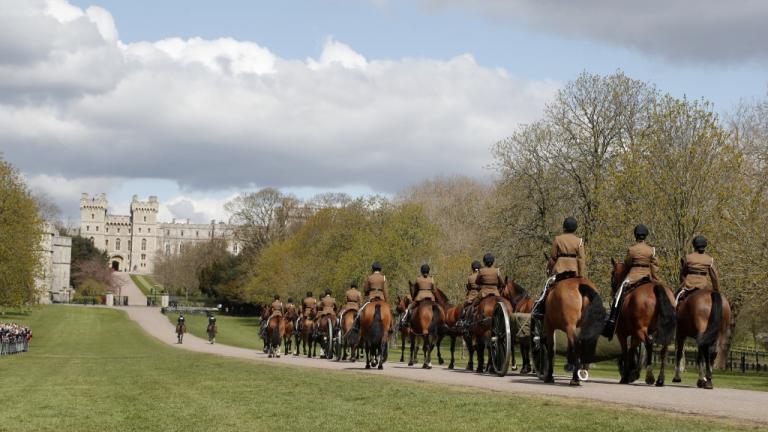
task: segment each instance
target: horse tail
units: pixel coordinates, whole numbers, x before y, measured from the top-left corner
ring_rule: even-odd
[[[661,345],[667,345],[671,343],[677,322],[675,309],[668,297],[666,288],[660,284],[655,284],[654,289],[657,305],[657,342]]]
[[[711,291],[712,304],[709,319],[705,330],[697,339],[698,345],[708,345],[710,346],[714,344],[719,336],[723,309],[722,300],[720,293],[716,291]]]
[[[587,298],[590,302],[582,316],[581,323],[581,330],[578,338],[581,349],[581,357],[582,361],[589,361],[594,355],[598,339],[602,332],[606,318],[606,311],[599,293],[590,285],[581,283],[579,286],[579,291],[582,296]]]
[[[428,330],[429,334],[432,335],[437,334],[439,321],[440,321],[441,312],[439,307],[436,303],[432,303],[432,318]]]
[[[373,319],[371,326],[370,332],[368,334],[367,342],[374,346],[378,346],[383,338],[384,334],[383,321],[381,315],[381,305],[376,303],[375,307]]]
[[[275,321],[275,326],[272,330],[272,335],[271,333],[272,341],[272,345],[276,347],[280,345],[281,341],[280,333],[279,328],[280,322],[276,320]]]

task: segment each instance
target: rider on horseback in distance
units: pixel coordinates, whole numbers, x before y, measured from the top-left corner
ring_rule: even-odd
[[[465,301],[462,308],[460,316],[457,322],[457,327],[462,328],[466,325],[466,318],[468,315],[468,311],[479,295],[479,288],[476,281],[482,264],[478,261],[473,261],[471,265],[472,272],[468,277],[466,287]]]
[[[362,299],[362,296],[360,292],[357,288],[357,283],[353,281],[350,286],[350,287],[345,293],[345,298],[346,302],[339,316],[340,319],[348,310],[354,310],[356,313],[360,308],[361,303]]]
[[[313,296],[312,291],[307,291],[305,297],[302,302],[302,308],[300,312],[299,317],[297,320],[296,330],[298,334],[302,331],[303,321],[312,317],[317,305],[317,300]]]
[[[359,310],[354,322],[353,329],[355,331],[359,331],[360,327],[360,316],[365,307],[373,300],[380,299],[388,303],[388,284],[385,276],[382,272],[382,265],[378,262],[374,262],[372,265],[372,273],[367,277],[363,286],[365,295],[368,297],[367,301]]]
[[[612,339],[621,304],[628,288],[638,284],[645,279],[653,281],[658,281],[659,264],[655,252],[655,248],[647,244],[645,240],[649,234],[648,228],[641,223],[634,228],[635,244],[629,247],[624,263],[624,268],[628,270],[625,278],[615,294],[614,300],[611,305],[611,309],[609,317],[602,334],[610,339]]]
[[[485,267],[479,269],[476,276],[475,283],[479,290],[478,294],[470,307],[471,311],[465,315],[471,317],[477,314],[477,309],[482,299],[488,296],[500,296],[500,290],[504,285],[504,280],[501,275],[499,268],[493,266],[495,258],[492,254],[486,253],[483,257],[483,263]]]
[[[185,323],[185,318],[183,314],[184,313],[180,314],[178,318],[177,319],[177,325],[184,325]]]
[[[284,311],[284,307],[279,295],[275,293],[274,299],[270,306],[270,314],[266,321],[264,322],[261,330],[262,338],[266,337],[267,328],[271,319],[275,317],[282,317]]]
[[[719,291],[719,285],[718,274],[715,268],[713,257],[705,253],[708,242],[704,236],[698,235],[693,239],[692,244],[695,251],[685,256],[682,260],[681,265],[680,278],[682,286],[676,297],[676,302],[678,305],[692,292],[698,289],[713,291]]]
[[[412,310],[419,306],[421,301],[428,300],[435,302],[435,286],[433,278],[429,275],[430,271],[430,266],[427,264],[423,264],[420,269],[421,274],[416,279],[415,285],[416,291],[414,301],[410,303],[402,319],[401,325],[408,326]]]
[[[323,317],[327,315],[331,315],[334,319],[334,315],[337,310],[336,298],[332,297],[332,292],[330,288],[325,290],[324,297],[320,300],[319,304],[320,310],[318,313],[317,318],[318,321]]]
[[[536,303],[532,312],[533,316],[540,319],[544,317],[546,299],[549,289],[554,283],[564,279],[575,277],[586,277],[585,253],[583,240],[574,234],[578,227],[577,221],[572,217],[567,217],[563,223],[563,227],[564,233],[554,238],[552,250],[550,256],[550,262],[555,262],[551,270],[551,274],[545,285],[543,293]]]

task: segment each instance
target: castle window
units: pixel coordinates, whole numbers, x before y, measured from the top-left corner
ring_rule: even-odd
[[[88,224],[86,227],[86,231],[90,231],[90,227]]]
[[[120,250],[121,242],[122,241],[118,238],[115,243],[115,248],[116,250]]]
[[[140,226],[138,229],[139,234],[140,233],[141,233],[142,228]]]
[[[105,231],[108,232],[109,232],[109,227],[105,227]]]
[[[105,247],[108,251],[109,244],[109,240],[107,238],[105,241]]]
[[[128,228],[128,232],[130,235],[131,231],[131,228]]]
[[[184,244],[180,243],[178,245],[178,253],[181,253],[183,249],[183,245]]]
[[[146,239],[142,239],[141,248],[142,251],[146,250],[146,243],[147,245]]]
[[[120,233],[120,229],[118,226],[117,231],[118,235]]]
[[[143,219],[144,222],[148,221],[147,220],[146,216],[144,216]]]
[[[151,228],[149,228],[147,229],[148,233],[151,233]]]
[[[144,260],[146,259],[146,254],[141,254],[141,259]]]
[[[96,226],[95,229],[98,233],[99,230],[99,226]]]
[[[180,232],[181,236],[183,236],[184,235],[184,231],[183,230]]]
[[[95,220],[95,215],[94,214],[91,215],[93,220],[94,218]]]
[[[165,253],[166,255],[170,255],[171,251],[169,242],[168,244],[167,242],[165,245]]]

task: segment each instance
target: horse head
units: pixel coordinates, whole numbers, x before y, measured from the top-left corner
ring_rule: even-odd
[[[450,306],[450,302],[448,298],[444,292],[437,287],[435,287],[435,295],[436,301],[444,310],[449,308],[448,307]]]
[[[410,303],[410,298],[406,296],[402,296],[398,294],[397,299],[397,303],[396,312],[399,314],[403,313],[408,307]]]
[[[615,294],[624,279],[626,275],[627,271],[623,262],[617,262],[612,256],[611,261],[612,266],[611,277],[611,286],[612,294]]]

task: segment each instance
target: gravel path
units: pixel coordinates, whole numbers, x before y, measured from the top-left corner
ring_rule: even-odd
[[[269,363],[382,375],[432,383],[481,388],[496,391],[577,398],[614,403],[686,414],[715,416],[768,424],[768,392],[728,389],[704,390],[688,386],[671,385],[672,371],[667,374],[668,385],[663,388],[650,387],[643,384],[627,385],[618,385],[616,380],[600,379],[591,380],[580,387],[569,387],[565,376],[556,377],[557,384],[543,384],[536,377],[513,375],[502,378],[461,371],[454,371],[441,367],[425,370],[396,362],[385,363],[384,370],[364,370],[364,363],[343,363],[303,357],[285,356],[278,359],[271,359],[259,351],[218,344],[210,345],[203,339],[187,334],[182,345],[177,345],[173,326],[157,308],[121,308],[149,334],[170,345],[191,351],[208,353]]]
[[[122,296],[128,296],[128,306],[147,306],[147,298],[133,281],[128,273],[114,272],[113,274],[119,287],[119,291]]]

